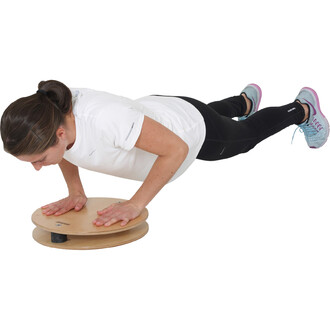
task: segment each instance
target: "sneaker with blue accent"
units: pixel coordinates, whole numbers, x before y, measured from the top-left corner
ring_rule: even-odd
[[[246,96],[251,102],[251,108],[250,112],[246,115],[239,117],[238,116],[238,121],[241,121],[246,119],[253,114],[258,111],[258,110],[262,96],[262,92],[260,87],[258,85],[254,84],[250,84],[245,87],[241,93],[242,94],[244,93]]]
[[[299,127],[301,131],[303,131],[307,143],[310,148],[319,148],[323,146],[326,142],[328,138],[329,134],[329,124],[326,118],[322,112],[321,112],[319,100],[317,93],[313,89],[308,87],[303,87],[296,98],[300,103],[307,104],[309,108],[309,118],[304,122],[298,125],[297,130]]]

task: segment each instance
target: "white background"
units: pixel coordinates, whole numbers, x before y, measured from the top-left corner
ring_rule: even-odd
[[[247,154],[218,162],[196,161],[182,177],[165,187],[148,207],[150,231],[143,239],[121,247],[100,250],[74,251],[47,248],[32,240],[33,225],[29,217],[37,207],[67,196],[65,184],[57,165],[36,172],[29,163],[20,162],[0,149],[1,213],[1,271],[0,291],[1,307],[0,327],[7,330],[23,328],[50,329],[231,329],[330,329],[330,239],[328,186],[329,182],[329,144],[318,150],[309,149],[302,134],[297,134],[291,146],[292,126],[263,142]],[[34,1],[11,1],[0,3],[1,52],[0,101],[1,114],[16,98],[33,94],[40,80],[57,79],[72,87],[84,87],[102,90],[132,98],[153,94],[187,95],[208,102],[238,94],[249,83],[258,83],[264,91],[261,107],[280,105],[292,102],[302,87],[310,86],[318,92],[323,112],[330,118],[329,79],[329,36],[330,26],[326,1],[256,1],[171,1],[99,1]],[[130,199],[141,183],[81,170],[81,175],[86,193],[91,197],[114,197]]]

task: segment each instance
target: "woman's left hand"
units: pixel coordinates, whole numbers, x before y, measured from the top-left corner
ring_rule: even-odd
[[[140,215],[143,210],[135,205],[130,201],[124,201],[126,202],[115,203],[104,209],[100,211],[97,211],[98,217],[92,222],[97,226],[110,226],[120,221],[121,221],[121,226],[125,226],[130,220],[134,219]]]

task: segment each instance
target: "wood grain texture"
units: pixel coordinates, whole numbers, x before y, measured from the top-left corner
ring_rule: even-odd
[[[78,212],[72,210],[60,216],[47,216],[43,214],[41,208],[37,209],[32,215],[32,221],[36,226],[48,231],[61,234],[82,235],[106,235],[110,233],[114,233],[128,230],[137,226],[142,222],[146,220],[148,216],[148,212],[145,207],[140,216],[130,221],[126,226],[122,227],[119,222],[109,227],[102,226],[98,227],[93,224],[93,220],[97,218],[97,211],[101,210],[114,203],[123,202],[123,199],[107,198],[89,198],[86,204],[82,210]]]

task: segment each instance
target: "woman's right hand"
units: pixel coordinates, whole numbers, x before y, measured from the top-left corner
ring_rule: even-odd
[[[43,214],[48,216],[50,215],[54,215],[56,216],[61,215],[68,212],[73,209],[76,211],[80,211],[83,208],[87,201],[87,197],[85,195],[81,194],[75,194],[73,195],[69,195],[68,197],[58,201],[41,207],[42,211]]]

